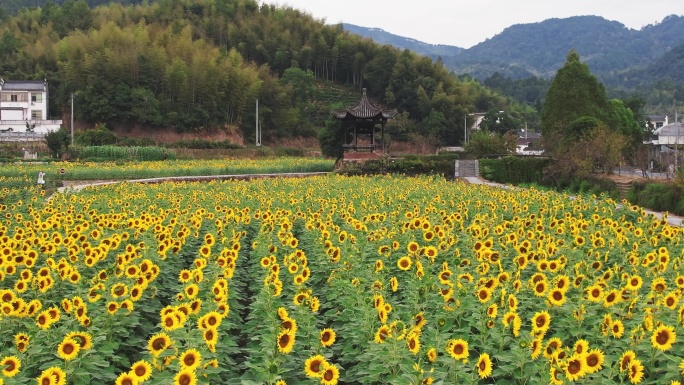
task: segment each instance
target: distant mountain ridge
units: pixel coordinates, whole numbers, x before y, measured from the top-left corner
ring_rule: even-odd
[[[619,82],[621,73],[633,73],[653,65],[666,53],[684,42],[684,16],[669,15],[662,22],[646,26],[639,30],[629,29],[621,23],[596,16],[579,16],[561,19],[550,19],[536,23],[513,25],[491,38],[468,49],[446,46],[437,49],[432,45],[385,32],[379,33],[376,29],[345,25],[350,32],[371,38],[380,43],[411,49],[418,53],[435,58],[441,55],[444,65],[460,74],[468,74],[482,80],[496,72],[514,78],[534,76],[551,78],[565,61],[567,53],[572,49],[576,50],[597,76]]]
[[[397,35],[386,31],[380,28],[370,28],[359,26],[353,24],[343,23],[343,28],[351,33],[372,39],[375,42],[382,45],[391,45],[400,49],[408,49],[422,55],[428,56],[436,59],[439,56],[453,56],[458,54],[464,50],[464,48],[448,45],[443,45],[426,43],[412,38]]]

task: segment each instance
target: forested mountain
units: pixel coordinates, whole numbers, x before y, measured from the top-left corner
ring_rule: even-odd
[[[41,7],[26,10],[0,24],[0,75],[7,79],[48,79],[53,117],[68,106],[69,94],[76,93],[76,118],[91,122],[138,124],[185,130],[230,126],[241,128],[247,137],[253,135],[255,98],[260,100],[260,116],[265,137],[311,135],[324,123],[310,119],[317,92],[327,84],[348,88],[358,95],[366,87],[370,96],[388,107],[395,107],[406,114],[396,135],[417,134],[433,138],[438,144],[459,144],[465,113],[497,108],[516,113],[516,107],[472,80],[460,80],[441,65],[411,52],[380,45],[344,31],[341,26],[329,26],[296,9],[266,4],[260,5],[255,0],[159,0],[148,5],[126,6],[115,4],[90,9],[84,0],[66,0],[61,6],[50,1]],[[324,105],[328,112],[332,105]]]
[[[526,69],[534,75],[550,78],[562,66],[564,55],[571,49],[575,49],[594,73],[600,76],[623,71],[630,68],[643,67],[684,41],[684,17],[672,15],[665,18],[661,23],[647,26],[638,31],[626,28],[623,24],[595,16],[581,16],[562,19],[551,19],[538,23],[513,25],[490,39],[462,52],[454,57],[444,58],[445,65],[449,66],[459,72],[469,72],[476,77],[489,75],[477,68],[477,63],[505,64]]]
[[[444,65],[460,74],[467,73],[476,78],[483,80],[495,73],[512,78],[525,78],[531,76],[551,78],[563,64],[565,56],[571,49],[575,49],[598,77],[619,85],[620,74],[631,69],[644,68],[673,48],[684,42],[684,17],[672,15],[665,18],[662,22],[636,30],[628,29],[621,23],[594,16],[580,16],[561,19],[550,19],[537,23],[513,25],[495,36],[468,49],[440,45],[440,53],[434,53],[427,49],[431,45],[410,39],[403,40],[395,35],[383,42],[402,48],[409,48],[420,54],[434,57],[441,55]],[[354,26],[350,31],[379,41],[384,34],[378,34],[375,29]]]
[[[0,5],[8,14],[13,15],[17,13],[22,8],[33,8],[42,7],[46,4],[48,0],[3,0]],[[94,7],[111,3],[118,3],[123,5],[142,4],[144,0],[86,0],[89,7]],[[59,5],[63,4],[67,0],[52,0],[55,4]]]
[[[456,46],[432,44],[427,43],[408,37],[396,35],[379,28],[370,28],[359,26],[353,24],[343,23],[343,28],[351,33],[369,38],[382,45],[388,44],[400,49],[408,49],[422,55],[430,57],[435,60],[441,56],[453,56],[458,54],[465,49]]]

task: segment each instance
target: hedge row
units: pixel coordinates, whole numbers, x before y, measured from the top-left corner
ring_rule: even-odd
[[[506,157],[501,159],[480,159],[479,163],[480,175],[484,178],[493,182],[509,184],[529,184],[531,183],[545,185],[549,184],[544,179],[543,169],[550,164],[551,160],[547,158],[538,158]]]
[[[655,211],[668,212],[678,215],[684,215],[684,187],[679,184],[646,182],[634,182],[628,194],[628,199],[631,203],[651,209]]]
[[[414,155],[401,158],[385,158],[368,160],[362,163],[346,162],[340,162],[336,168],[336,172],[347,175],[354,175],[387,174],[385,173],[412,175],[441,175],[447,178],[453,178],[454,174],[455,160],[459,159],[459,154],[449,154],[445,155],[438,155],[420,156]]]

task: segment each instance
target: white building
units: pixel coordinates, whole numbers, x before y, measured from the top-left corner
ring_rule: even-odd
[[[50,131],[58,130],[62,123],[62,120],[48,120],[49,95],[47,80],[43,81],[7,81],[0,78],[0,132],[4,133],[13,132],[26,132],[28,123],[35,133],[44,134]]]
[[[681,165],[682,163],[681,155],[684,150],[684,124],[675,122],[663,126],[655,130],[654,134],[657,136],[657,139],[651,141],[653,148],[652,157],[659,160],[662,163],[677,165]]]

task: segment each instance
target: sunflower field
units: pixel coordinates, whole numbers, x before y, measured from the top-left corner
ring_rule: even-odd
[[[76,193],[56,194],[48,201],[33,186],[19,200],[10,190],[0,208],[0,384],[175,384],[550,384],[678,384],[684,376],[684,256],[681,229],[644,214],[643,210],[603,197],[566,195],[533,189],[498,189],[427,177],[349,177],[334,175],[299,179],[165,183],[153,185],[122,184],[89,188]]]
[[[66,180],[135,179],[165,177],[197,176],[275,173],[320,172],[332,171],[334,164],[333,160],[321,158],[287,157],[278,158],[244,159],[192,160],[140,161],[132,162],[53,162],[44,164],[36,163],[15,163],[10,166],[0,167],[0,186],[7,187],[18,187],[35,184],[38,172],[45,172],[45,181]]]

